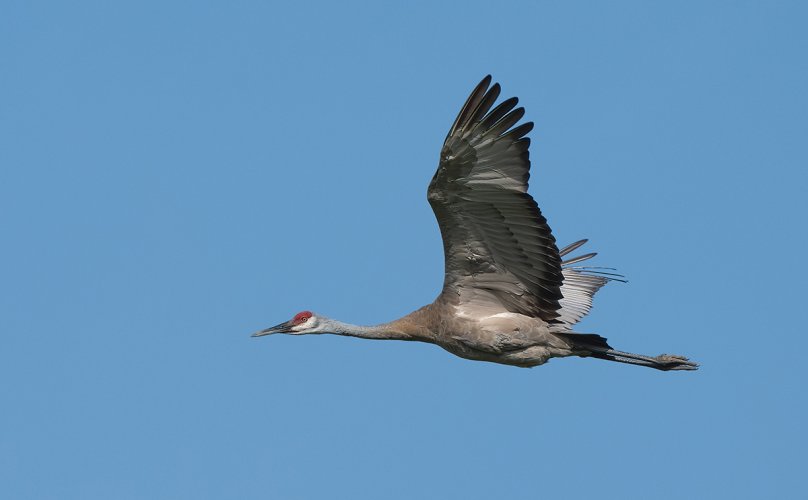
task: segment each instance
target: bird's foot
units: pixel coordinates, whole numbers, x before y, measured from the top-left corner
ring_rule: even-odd
[[[677,355],[665,354],[658,355],[654,359],[661,365],[660,369],[665,370],[698,370],[699,364],[691,361],[686,357]]]

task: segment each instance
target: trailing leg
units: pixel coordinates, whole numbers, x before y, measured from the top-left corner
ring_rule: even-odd
[[[564,339],[570,342],[575,355],[583,357],[592,357],[622,363],[648,367],[664,371],[683,370],[698,370],[699,364],[691,361],[684,356],[665,354],[654,357],[614,350],[603,337],[593,334],[559,333]]]
[[[697,370],[699,366],[697,363],[690,361],[686,357],[677,355],[664,354],[654,357],[647,356],[610,349],[604,351],[594,350],[588,356],[606,360],[648,367],[664,371],[681,370]]]

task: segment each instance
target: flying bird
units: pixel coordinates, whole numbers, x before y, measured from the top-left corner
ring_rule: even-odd
[[[698,364],[678,355],[647,356],[614,350],[600,335],[573,332],[573,327],[591,309],[593,296],[603,285],[621,276],[580,264],[596,256],[595,252],[572,256],[587,240],[576,241],[559,251],[549,225],[528,191],[530,133],[533,122],[519,123],[525,112],[515,96],[495,105],[501,89],[488,75],[474,88],[450,129],[441,150],[438,168],[426,192],[442,234],[445,262],[443,290],[434,302],[392,322],[371,326],[359,326],[338,321],[304,310],[290,320],[252,334],[256,337],[274,334],[332,334],[371,339],[392,339],[433,343],[462,358],[530,368],[558,357],[589,357],[664,370],[697,370]]]

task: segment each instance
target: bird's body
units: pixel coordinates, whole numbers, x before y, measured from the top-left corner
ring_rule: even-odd
[[[472,360],[486,361],[524,367],[530,367],[542,364],[552,357],[572,356],[571,344],[559,336],[553,335],[543,321],[516,313],[502,312],[486,315],[463,313],[456,305],[443,304],[439,298],[435,303],[423,307],[395,321],[371,327],[361,327],[360,335],[354,335],[357,326],[339,323],[331,325],[332,333],[375,339],[393,339],[433,343],[460,357]],[[446,310],[456,310],[455,314],[446,314]]]
[[[430,330],[435,333],[434,343],[457,356],[471,360],[486,361],[523,367],[531,367],[543,364],[552,357],[564,357],[572,354],[572,345],[560,337],[551,333],[547,324],[541,320],[516,313],[506,312],[479,315],[473,312],[463,311],[461,307],[448,305],[455,310],[455,315],[444,315],[445,309],[438,304],[429,305],[399,320],[407,323],[430,324]]]
[[[582,240],[559,250],[549,226],[532,197],[527,193],[530,163],[528,149],[531,141],[525,136],[532,128],[532,123],[517,124],[524,114],[524,108],[516,108],[517,98],[508,99],[494,107],[501,88],[487,76],[472,92],[451,128],[441,151],[440,164],[428,188],[428,198],[439,224],[444,244],[445,270],[443,291],[434,302],[400,319],[385,324],[367,327],[347,324],[304,311],[289,321],[254,334],[259,336],[275,333],[304,334],[328,333],[373,339],[409,340],[433,343],[462,358],[525,367],[541,365],[552,358],[572,356],[593,357],[665,370],[693,370],[699,366],[683,357],[666,355],[651,357],[613,350],[599,335],[574,333],[571,328],[590,311],[593,295],[609,281],[619,278],[602,270],[578,265],[596,255],[591,253],[574,257],[568,256],[587,241]]]

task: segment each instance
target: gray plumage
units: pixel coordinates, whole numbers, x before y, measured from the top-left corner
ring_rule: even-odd
[[[682,356],[662,355],[654,357],[616,351],[599,335],[574,333],[571,328],[591,310],[593,295],[610,280],[620,280],[620,276],[579,264],[593,257],[595,253],[570,256],[588,240],[581,240],[559,250],[550,228],[533,198],[527,192],[530,166],[529,153],[531,122],[518,124],[525,112],[514,96],[494,107],[501,88],[487,76],[473,90],[450,129],[440,153],[439,165],[428,189],[428,200],[436,216],[442,235],[445,259],[445,272],[442,292],[434,302],[396,321],[376,326],[350,325],[304,311],[289,321],[253,334],[259,336],[276,333],[299,334],[328,333],[373,339],[413,340],[437,344],[452,353],[464,358],[525,367],[537,366],[554,357],[593,357],[665,370],[694,370],[699,366]]]

